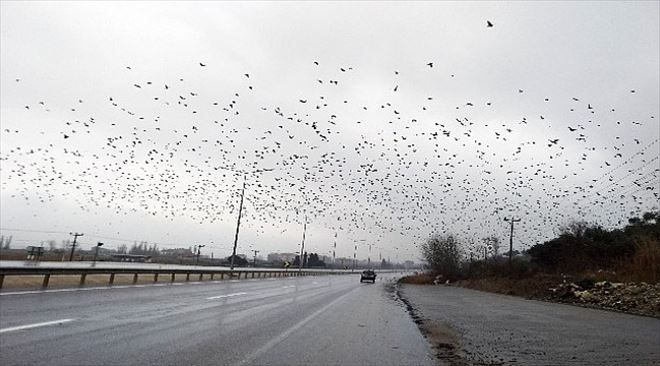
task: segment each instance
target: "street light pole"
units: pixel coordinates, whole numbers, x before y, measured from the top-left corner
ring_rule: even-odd
[[[233,271],[234,267],[234,261],[236,254],[237,245],[239,233],[241,217],[242,213],[243,204],[246,181],[246,177],[244,174],[244,180],[241,192],[241,196],[238,216],[234,242],[233,249],[230,266],[230,270]]]
[[[256,260],[257,254],[261,251],[257,250],[253,250],[254,254],[253,261],[253,268],[257,267],[256,266]]]
[[[306,235],[306,231],[307,217],[305,216],[304,226],[302,239],[301,246],[300,258],[299,265],[299,272],[302,270],[303,266],[303,258],[305,239]]]
[[[196,263],[194,264],[198,265],[201,252],[201,248],[207,246],[205,245],[198,245],[197,248]]]
[[[95,253],[93,261],[93,266],[95,266],[97,260],[99,248],[105,244],[101,242],[98,242],[95,249]]]

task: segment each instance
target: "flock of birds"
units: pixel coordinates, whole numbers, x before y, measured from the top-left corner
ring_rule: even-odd
[[[39,120],[54,111],[66,117],[57,125],[58,135],[37,127],[40,137],[12,145],[13,138],[30,131],[4,128],[1,155],[2,190],[33,204],[72,199],[87,214],[110,210],[119,217],[137,211],[174,220],[184,217],[199,223],[235,221],[244,183],[243,225],[261,233],[284,232],[294,224],[317,225],[338,233],[349,249],[366,242],[382,249],[411,249],[432,234],[456,234],[476,249],[483,237],[495,234],[505,241],[508,225],[502,218],[514,216],[522,219],[516,229],[518,245],[523,248],[551,238],[556,228],[575,218],[610,227],[619,226],[629,217],[657,207],[659,195],[658,135],[644,133],[649,123],[658,131],[654,115],[633,121],[618,120],[615,107],[596,107],[576,96],[524,102],[546,110],[563,108],[576,115],[570,122],[539,113],[505,121],[484,116],[495,114],[496,102],[483,100],[448,106],[431,95],[412,103],[414,109],[397,99],[404,91],[399,70],[392,70],[392,88],[383,92],[385,99],[361,103],[346,99],[342,88],[350,88],[359,76],[359,67],[333,66],[334,77],[308,79],[318,93],[302,97],[282,95],[277,103],[259,100],[259,79],[248,72],[240,76],[240,87],[217,97],[200,92],[182,76],[164,80],[150,80],[134,66],[124,66],[120,77],[125,81],[124,90],[89,108],[87,98],[80,96],[64,107],[39,100],[26,101],[23,112]],[[420,63],[420,72],[438,72],[433,62]],[[201,61],[192,72],[201,74],[213,66]],[[324,66],[322,62],[309,61],[309,74]],[[515,88],[510,92],[523,98],[526,90]],[[604,130],[617,135],[611,141],[603,138]],[[446,74],[447,80],[459,80],[458,75]],[[538,137],[538,126],[544,128],[545,137]],[[23,80],[17,77],[15,87],[20,88]]]

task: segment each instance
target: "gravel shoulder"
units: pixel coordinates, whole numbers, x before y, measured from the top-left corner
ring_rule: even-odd
[[[399,293],[422,331],[435,349],[438,357],[451,365],[518,365],[660,365],[660,319],[651,318],[538,301],[456,287],[400,284]]]

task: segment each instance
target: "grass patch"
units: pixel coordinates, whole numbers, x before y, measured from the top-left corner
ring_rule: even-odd
[[[399,283],[412,284],[416,284],[420,285],[425,284],[433,284],[435,277],[433,274],[429,273],[419,273],[421,274],[417,274],[403,277],[398,281]]]

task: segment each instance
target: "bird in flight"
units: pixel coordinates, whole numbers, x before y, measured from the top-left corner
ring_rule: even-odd
[[[488,20],[487,21],[487,27],[490,28],[494,26],[492,22]]]

